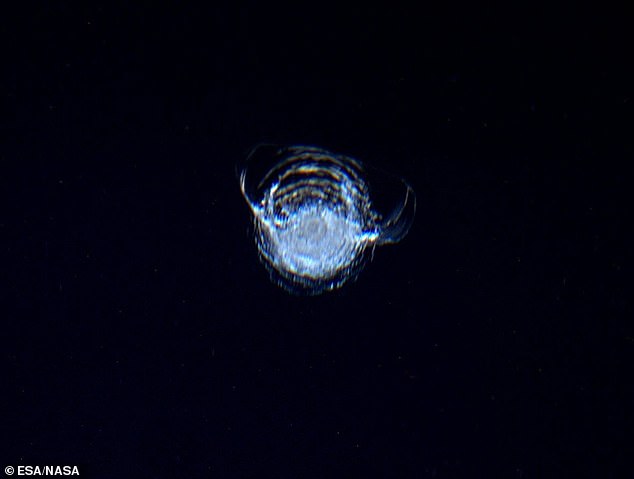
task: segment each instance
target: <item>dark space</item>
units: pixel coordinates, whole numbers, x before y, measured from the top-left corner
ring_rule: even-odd
[[[626,13],[569,5],[530,8],[365,6],[347,9],[323,4],[277,8],[267,4],[158,7],[149,3],[50,3],[4,12],[0,20],[2,63],[0,78],[0,286],[2,351],[0,465],[78,465],[82,477],[282,478],[331,477],[501,478],[634,477],[632,426],[634,331],[630,277],[632,273],[631,204],[633,141],[631,64]],[[356,282],[317,297],[292,296],[273,284],[258,259],[249,211],[238,185],[236,166],[257,143],[315,145],[352,156],[405,177],[417,192],[418,210],[410,233],[400,244],[381,247]]]

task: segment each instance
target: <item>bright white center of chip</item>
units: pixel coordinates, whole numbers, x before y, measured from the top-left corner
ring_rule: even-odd
[[[360,243],[366,239],[363,234],[362,225],[338,211],[323,206],[318,204],[301,207],[287,218],[283,227],[279,228],[267,228],[267,236],[271,243],[271,257],[274,263],[293,274],[316,279],[329,277],[335,272],[350,265],[356,257],[360,250]]]

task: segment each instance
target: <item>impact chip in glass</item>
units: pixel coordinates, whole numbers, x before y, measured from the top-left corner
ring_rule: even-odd
[[[406,236],[413,222],[416,206],[415,192],[404,180],[377,169],[364,166],[360,161],[311,146],[280,147],[271,145],[262,145],[255,148],[248,157],[240,173],[240,187],[253,215],[255,238],[260,257],[275,283],[292,293],[313,295],[338,288],[357,277],[367,260],[369,250],[373,253],[376,246],[398,242]]]

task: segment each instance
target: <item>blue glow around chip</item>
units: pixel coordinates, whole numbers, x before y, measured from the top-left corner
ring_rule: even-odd
[[[382,244],[399,242],[407,233],[415,215],[415,196],[413,190],[402,180],[380,172],[374,172],[375,179],[368,181],[368,171],[359,161],[318,148],[306,146],[278,147],[270,145],[261,145],[250,154],[240,176],[240,187],[253,215],[256,242],[260,256],[270,273],[272,280],[290,292],[301,294],[317,294],[338,288],[348,281],[357,277],[366,260],[366,251]],[[370,192],[380,193],[385,213],[374,208],[370,196]]]

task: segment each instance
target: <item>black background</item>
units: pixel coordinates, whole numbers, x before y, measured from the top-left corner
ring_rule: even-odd
[[[631,80],[624,13],[569,5],[507,9],[451,4],[442,9],[391,5],[348,8],[317,3],[278,9],[263,3],[237,7],[90,4],[77,8],[61,1],[2,16],[0,29],[3,52],[0,97],[2,365],[1,465],[78,464],[94,477],[631,477],[634,334],[630,291],[626,288],[632,247],[626,231],[633,217],[627,196],[632,162]],[[260,142],[316,145],[358,158],[406,177],[418,194],[417,218],[408,238],[396,246],[382,247],[357,281],[336,292],[312,298],[290,296],[272,284],[257,257],[248,210],[238,188],[235,166]]]

